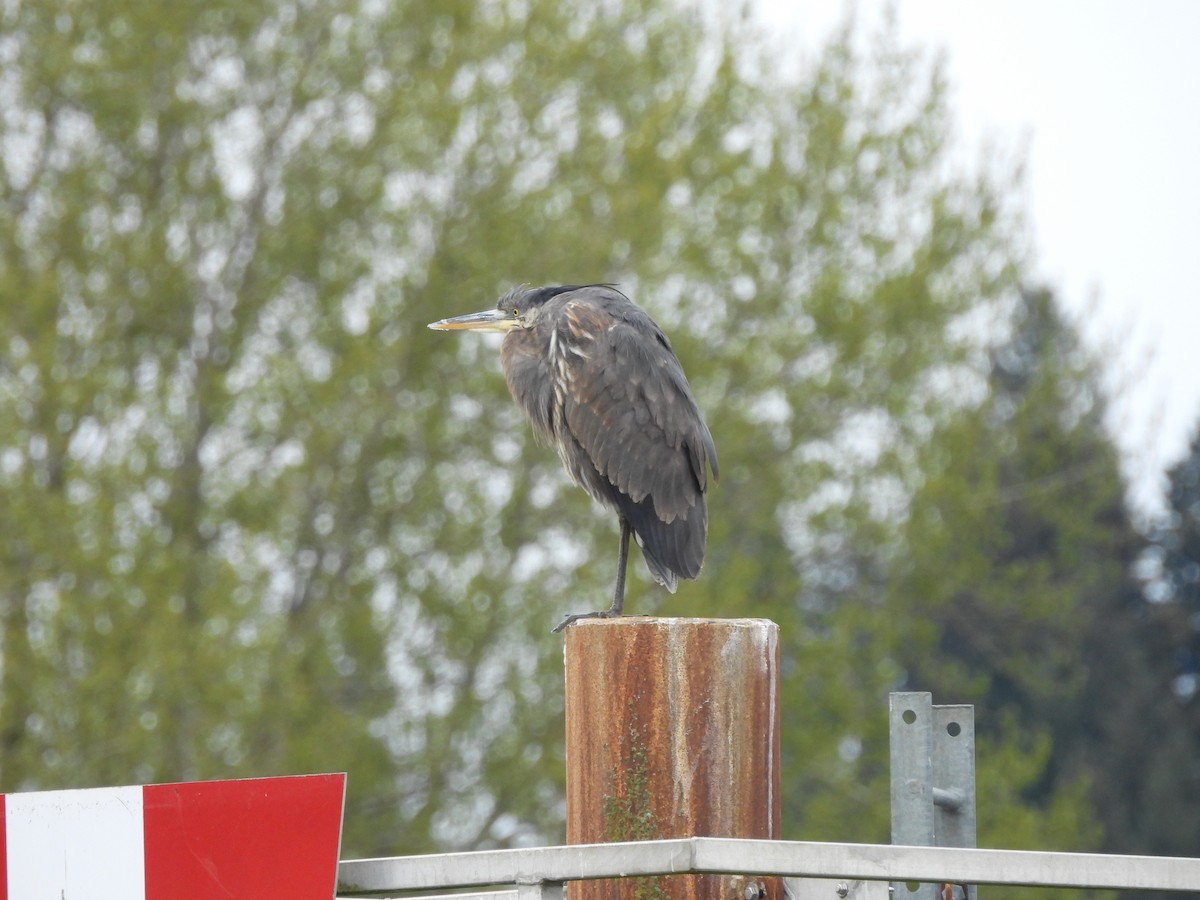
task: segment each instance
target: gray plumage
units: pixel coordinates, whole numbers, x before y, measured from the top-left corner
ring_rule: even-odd
[[[645,312],[612,286],[603,285],[567,286],[513,289],[500,298],[496,309],[432,324],[433,329],[504,330],[501,358],[508,389],[541,440],[555,447],[570,477],[594,498],[617,513],[622,530],[617,584],[611,609],[569,617],[556,631],[578,618],[621,614],[628,536],[632,532],[656,581],[674,592],[678,577],[697,578],[703,563],[707,530],[706,494],[709,468],[718,477],[717,456],[714,443],[667,337]]]

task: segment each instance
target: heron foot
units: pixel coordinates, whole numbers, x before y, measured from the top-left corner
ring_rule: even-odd
[[[552,633],[556,634],[561,632],[567,627],[577,621],[585,619],[598,618],[609,618],[620,617],[623,613],[619,610],[612,608],[605,610],[574,614],[567,615],[562,622],[552,629]]]

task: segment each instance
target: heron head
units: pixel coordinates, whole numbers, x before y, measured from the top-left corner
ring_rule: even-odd
[[[518,327],[525,327],[525,323],[515,308],[509,309],[497,308],[441,320],[427,325],[432,330],[464,330],[506,333]]]
[[[495,308],[481,312],[441,320],[427,326],[436,330],[468,330],[506,333],[516,328],[531,328],[550,301],[561,295],[592,287],[611,287],[607,285],[563,285],[536,287],[522,285],[508,291],[501,296]]]
[[[516,328],[528,328],[544,301],[531,299],[539,292],[525,287],[519,287],[508,291],[501,297],[495,308],[475,313],[445,319],[429,324],[429,328],[436,330],[467,330],[506,333]]]

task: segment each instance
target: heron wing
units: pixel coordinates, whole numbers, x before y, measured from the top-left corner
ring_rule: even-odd
[[[705,498],[708,468],[718,475],[715,447],[669,341],[648,316],[632,304],[568,301],[557,325],[555,356],[562,392],[562,424],[599,477],[587,489],[607,491],[606,499],[629,521],[655,578],[673,589],[673,573],[693,579],[700,572],[707,529]]]

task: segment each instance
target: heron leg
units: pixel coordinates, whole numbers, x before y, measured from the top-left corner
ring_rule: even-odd
[[[629,543],[632,532],[629,522],[622,516],[620,520],[620,538],[616,585],[614,591],[613,601],[609,609],[584,613],[567,615],[562,622],[553,629],[551,633],[559,633],[572,623],[582,619],[620,617],[623,613],[623,605],[628,555]]]
[[[620,517],[620,538],[617,568],[617,576],[612,605],[604,617],[614,617],[622,615],[624,597],[629,544],[632,531],[630,524],[625,518]]]

